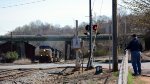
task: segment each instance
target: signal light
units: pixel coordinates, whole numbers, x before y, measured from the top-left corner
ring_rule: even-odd
[[[86,32],[83,34],[88,35],[89,35],[90,30],[90,26],[88,25],[86,25],[85,28]]]
[[[86,31],[90,31],[90,26],[88,25],[86,25],[85,29]]]
[[[85,28],[86,32],[83,34],[88,35],[89,35],[90,30],[90,26],[88,25],[86,25]],[[97,34],[95,35],[99,35],[101,33],[97,32],[97,25],[93,25],[92,27],[94,32]]]
[[[93,30],[96,31],[97,29],[97,25],[93,25]]]

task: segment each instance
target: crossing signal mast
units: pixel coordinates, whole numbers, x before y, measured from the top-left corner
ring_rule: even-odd
[[[91,0],[89,0],[89,25],[85,25],[87,26],[85,28],[87,32],[83,34],[87,34],[85,35],[89,36],[89,49],[90,53],[89,51],[89,57],[87,65],[87,69],[89,69],[94,68],[93,63],[93,51],[95,43],[95,40],[94,41],[93,43],[93,32],[91,31],[95,31],[96,33],[95,34],[95,38],[94,39],[96,38],[97,34],[97,25],[92,25],[92,13],[91,4]]]
[[[89,53],[89,57],[87,65],[87,69],[94,68],[93,65],[93,51],[92,46],[93,48],[92,41],[92,13],[91,4],[91,0],[89,0],[89,38],[90,36],[89,41],[89,48],[90,52]]]
[[[118,65],[117,50],[117,0],[112,0],[112,17],[113,25],[112,23],[113,29],[113,35],[112,33],[113,39],[113,69],[114,73],[116,71],[118,71]],[[94,29],[92,27],[92,15],[91,4],[91,0],[89,0],[89,27],[85,27],[87,28],[85,29],[89,31],[89,35],[88,32],[84,33],[90,37],[89,40],[89,47],[90,51],[89,56],[90,54],[87,66],[88,69],[92,67],[93,67],[93,50],[92,46],[93,48],[92,41],[92,30],[95,30],[96,30],[96,32],[97,32],[97,31],[96,27],[95,25]],[[98,34],[98,33],[95,33],[97,34]]]
[[[92,23],[92,13],[91,4],[91,0],[89,0],[89,25],[86,25],[85,29],[88,31],[85,33],[88,37],[89,35],[89,49],[90,53],[89,51],[89,57],[87,65],[87,69],[89,69],[94,68],[93,63],[93,52],[95,40],[94,41],[93,43],[93,32],[92,31],[94,30],[96,32],[95,37],[97,33],[97,25],[93,26]],[[95,39],[95,38],[94,37],[94,39]]]

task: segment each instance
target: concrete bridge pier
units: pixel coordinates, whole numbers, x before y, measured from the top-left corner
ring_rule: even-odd
[[[19,41],[19,50],[20,54],[19,52],[20,58],[26,58],[25,49],[25,44],[22,40],[20,43]]]
[[[70,59],[71,53],[71,41],[65,41],[65,60],[66,60]]]

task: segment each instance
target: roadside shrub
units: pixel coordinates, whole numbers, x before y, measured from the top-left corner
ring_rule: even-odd
[[[6,62],[14,62],[12,61],[17,60],[19,55],[17,55],[19,54],[15,51],[11,52],[7,52],[6,55],[5,59],[6,57]]]
[[[94,51],[94,56],[96,57],[100,56],[104,56],[108,54],[108,51],[103,49],[98,50]]]
[[[100,50],[97,50],[93,52],[94,56],[94,57],[105,56],[109,54],[110,52],[108,50],[102,49],[98,49]],[[90,53],[86,52],[88,53],[85,53],[83,57],[85,58],[89,57]]]

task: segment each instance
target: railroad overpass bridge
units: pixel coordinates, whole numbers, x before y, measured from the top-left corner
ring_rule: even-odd
[[[69,35],[71,36],[67,35],[43,35],[39,36],[33,35],[8,35],[6,36],[0,36],[0,41],[27,41],[25,42],[32,41],[71,41],[73,37],[74,36]],[[99,34],[101,35],[97,35],[96,39],[97,41],[104,40],[108,40],[112,39],[112,35],[110,34]],[[83,35],[78,37],[85,41],[88,41],[89,40],[89,36]],[[138,35],[139,38],[143,38],[143,35]],[[129,36],[132,34],[129,34],[125,36]],[[93,37],[94,39],[94,36]]]
[[[0,41],[5,42],[10,41],[14,43],[16,42],[20,44],[17,44],[20,46],[22,50],[19,50],[22,52],[20,52],[22,56],[21,57],[25,56],[25,47],[22,46],[25,46],[24,42],[39,41],[65,41],[65,59],[67,59],[70,57],[66,56],[71,54],[71,40],[72,40],[74,36],[64,35],[38,35],[40,36],[32,35],[8,35],[6,36],[0,36]],[[101,34],[97,36],[96,38],[97,42],[99,40],[108,40],[112,38],[112,36],[108,34]],[[84,36],[80,36],[78,37],[85,41],[88,41],[89,40],[89,36],[83,35]],[[70,54],[67,54],[68,53]]]
[[[37,41],[65,41],[65,59],[67,59],[67,58],[68,53],[67,55],[68,51],[69,48],[69,53],[72,53],[70,52],[71,46],[71,41],[74,36],[64,35],[44,35],[40,36],[32,35],[11,35],[7,36],[0,36],[0,41],[6,42],[8,41],[19,42],[19,44],[22,50],[19,51],[21,51],[21,55],[25,56],[25,49],[23,48],[26,48],[22,46],[24,46],[24,42]],[[97,35],[96,40],[96,41],[107,40],[108,40],[112,39],[112,35],[110,34],[99,34],[101,35]],[[81,40],[87,41],[89,40],[89,36],[83,35],[84,36],[79,36],[79,38],[83,39]],[[94,39],[94,36],[93,37]]]
[[[0,41],[71,41],[73,37],[74,36],[69,35],[71,36],[67,35],[44,35],[40,36],[32,35],[11,35],[13,36],[10,35],[8,36],[0,36]],[[112,38],[112,35],[106,34],[101,34],[97,36],[96,39],[97,40],[108,40]],[[79,36],[79,38],[81,38],[83,40],[87,40],[90,38],[88,36],[82,35],[84,36]]]

